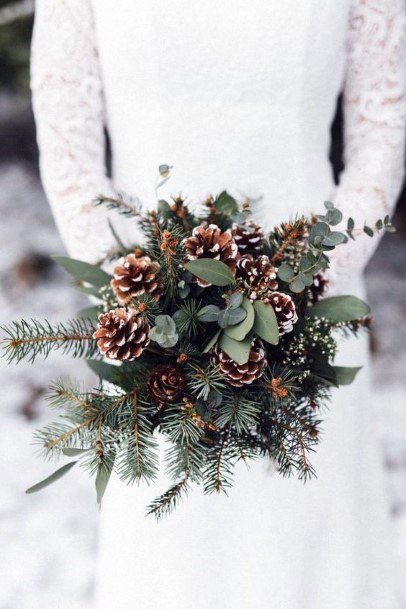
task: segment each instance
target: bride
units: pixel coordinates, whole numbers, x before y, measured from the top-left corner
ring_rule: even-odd
[[[32,88],[41,157],[42,179],[69,255],[92,262],[100,259],[113,243],[106,210],[92,206],[92,198],[113,188],[136,195],[148,207],[154,206],[157,166],[164,162],[174,166],[172,178],[160,193],[163,197],[183,193],[193,203],[226,188],[236,196],[262,197],[256,207],[257,217],[268,229],[297,210],[320,210],[324,200],[329,198],[361,227],[364,219],[372,222],[392,211],[402,180],[405,116],[405,0],[201,0],[37,0],[32,66]],[[340,391],[325,418],[323,440],[314,461],[319,477],[306,485],[274,475],[260,460],[248,471],[242,466],[229,496],[205,497],[198,488],[164,523],[144,518],[145,505],[160,491],[155,487],[127,487],[114,478],[107,491],[101,515],[100,557],[95,606],[99,609],[392,609],[396,608],[386,530],[387,505],[385,501],[380,460],[371,413],[365,342],[346,340],[341,348],[347,364],[365,364],[356,384]],[[377,243],[362,237],[335,255],[330,274],[330,288],[334,293],[363,292],[361,274]],[[346,167],[336,188],[328,158],[330,127],[339,93],[344,88]],[[137,240],[137,227],[114,216],[113,222],[130,243]],[[104,126],[108,129],[112,150],[112,179],[106,176]]]

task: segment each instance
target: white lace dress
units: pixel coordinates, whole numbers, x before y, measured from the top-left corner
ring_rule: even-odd
[[[43,182],[69,254],[94,262],[113,244],[105,211],[91,206],[92,197],[113,187],[106,176],[103,126],[107,125],[112,144],[114,188],[136,195],[149,207],[155,203],[154,184],[159,163],[174,164],[174,174],[161,195],[185,193],[192,202],[226,188],[237,195],[263,196],[257,208],[258,219],[269,227],[298,210],[320,209],[324,199],[331,198],[361,226],[364,218],[373,221],[391,211],[402,181],[405,115],[405,0],[289,0],[201,0],[38,0],[33,46],[32,87],[40,148]],[[101,517],[100,562],[95,605],[100,609],[393,609],[397,606],[390,578],[390,554],[386,547],[386,504],[368,392],[367,370],[355,385],[339,391],[326,418],[323,441],[314,460],[319,478],[307,485],[273,475],[261,461],[248,472],[241,466],[230,496],[205,497],[197,488],[170,518],[160,524],[144,518],[145,505],[160,489],[123,486],[114,478],[106,494]],[[363,237],[334,255],[332,281],[335,291],[361,290],[360,275],[377,242]],[[346,166],[337,190],[334,186],[328,156],[331,124],[337,97],[344,85]],[[344,344],[342,357],[348,365],[366,362],[365,341]],[[137,227],[114,215],[113,223],[131,242],[137,239]]]

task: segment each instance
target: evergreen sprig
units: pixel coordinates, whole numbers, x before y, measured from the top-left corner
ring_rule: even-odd
[[[16,361],[17,363],[26,358],[32,363],[38,355],[46,358],[52,350],[58,350],[77,358],[85,357],[90,358],[97,352],[96,342],[92,336],[96,328],[89,319],[75,319],[64,323],[57,323],[53,325],[48,321],[31,320],[30,322],[23,320],[0,327],[7,337],[2,341],[8,362]]]

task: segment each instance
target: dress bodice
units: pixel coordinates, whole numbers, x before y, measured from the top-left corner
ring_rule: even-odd
[[[406,95],[406,7],[403,0],[289,0],[229,0],[200,2],[176,0],[37,0],[32,59],[32,88],[41,157],[41,173],[61,234],[71,255],[89,260],[99,260],[114,241],[107,222],[110,212],[93,206],[92,199],[113,187],[137,197],[149,208],[155,204],[155,182],[159,163],[174,165],[173,176],[159,195],[184,194],[195,203],[226,188],[238,196],[263,197],[257,206],[256,215],[267,228],[295,211],[316,210],[329,197],[360,226],[390,212],[400,188],[403,171]],[[331,123],[339,91],[344,88],[344,100],[346,168],[335,191],[328,156]],[[337,281],[347,275],[348,257],[360,271],[378,242],[365,237],[334,253],[333,268]],[[109,129],[113,153],[113,184],[106,175],[104,125]],[[114,225],[129,242],[137,241],[136,228],[125,219],[114,217]]]
[[[321,4],[296,0],[288,4],[277,0],[225,0],[221,2],[143,1],[124,0],[120,12],[113,1],[93,0],[102,77],[106,100],[107,120],[113,147],[114,176],[117,186],[147,202],[154,201],[154,187],[158,163],[174,164],[173,176],[165,188],[166,193],[178,194],[180,190],[194,201],[227,188],[235,193],[254,197],[263,196],[260,206],[263,221],[270,225],[300,208],[319,205],[333,193],[332,175],[328,159],[330,128],[337,97],[343,83],[349,3],[327,0]]]

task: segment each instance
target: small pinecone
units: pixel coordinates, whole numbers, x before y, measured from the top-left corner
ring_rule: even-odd
[[[122,261],[121,265],[114,268],[114,278],[111,282],[111,286],[115,293],[118,301],[122,305],[127,304],[136,296],[145,293],[149,294],[158,300],[163,291],[163,283],[157,278],[160,268],[158,263],[153,261],[147,256],[138,257],[134,254],[128,254]]]
[[[240,224],[234,224],[232,228],[232,235],[237,245],[238,249],[241,254],[245,254],[249,252],[257,252],[261,249],[264,239],[264,233],[262,227],[251,220],[247,220]]]
[[[160,408],[169,403],[173,403],[180,399],[181,396],[186,385],[186,380],[184,374],[177,368],[170,365],[160,365],[150,371],[148,382],[148,390],[150,395]]]
[[[150,342],[148,334],[149,330],[148,322],[136,312],[128,312],[123,308],[119,308],[99,316],[98,328],[93,335],[93,339],[97,339],[97,344],[100,351],[106,358],[122,361],[131,361],[137,358],[142,354],[143,350]]]
[[[298,318],[295,305],[292,299],[289,295],[278,292],[271,292],[264,298],[264,302],[271,304],[275,311],[279,327],[280,335],[288,333],[293,330],[293,326],[298,320]]]
[[[225,377],[228,383],[236,387],[241,387],[245,385],[250,384],[262,376],[267,363],[265,350],[263,344],[259,339],[255,339],[250,353],[249,360],[246,364],[240,365],[233,360],[217,345],[214,349],[211,358],[213,365],[217,366]]]
[[[318,302],[321,297],[323,296],[327,288],[328,281],[321,273],[317,273],[313,279],[313,284],[310,286],[309,290],[310,302],[314,303]]]
[[[278,289],[278,284],[276,280],[276,270],[266,255],[262,255],[254,259],[251,255],[247,254],[239,259],[237,263],[237,278],[241,278],[245,289],[250,300],[256,300],[261,292],[266,292]]]
[[[238,255],[238,248],[230,232],[228,231],[222,232],[220,228],[213,223],[208,226],[199,226],[193,229],[192,236],[185,238],[183,244],[186,251],[186,257],[188,261],[195,260],[201,258],[210,258],[219,260],[225,263],[231,270],[234,274]],[[202,287],[207,287],[211,285],[203,280],[196,278],[197,283]]]

